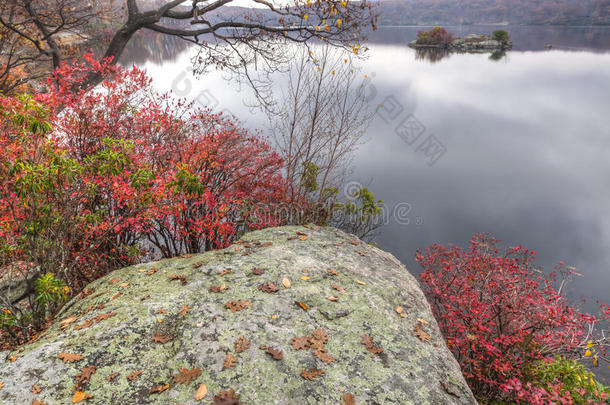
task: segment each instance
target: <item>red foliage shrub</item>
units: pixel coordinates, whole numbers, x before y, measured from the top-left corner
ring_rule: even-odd
[[[476,235],[470,242],[470,249],[466,250],[456,247],[448,248],[435,244],[425,251],[417,253],[416,258],[424,270],[421,276],[423,287],[449,347],[455,355],[470,386],[482,403],[502,402],[544,403],[557,394],[535,386],[530,373],[539,361],[552,359],[556,354],[573,357],[581,354],[592,337],[587,326],[596,324],[598,320],[592,315],[581,313],[569,303],[553,285],[554,273],[547,277],[534,268],[534,252],[519,246],[500,253],[495,239],[486,235]],[[568,274],[571,270],[560,265]]]
[[[422,30],[418,31],[416,43],[419,45],[425,45],[442,46],[446,45],[450,43],[455,39],[453,34],[448,32],[446,29],[439,26],[437,26],[428,31]]]

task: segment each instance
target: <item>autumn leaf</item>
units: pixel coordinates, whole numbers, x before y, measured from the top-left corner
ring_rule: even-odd
[[[160,384],[162,385],[158,385],[151,388],[150,393],[151,394],[159,394],[163,392],[169,388],[170,386],[170,384],[164,384],[166,385]]]
[[[336,285],[331,285],[332,288],[340,292],[345,293],[346,291],[343,287]]]
[[[89,319],[91,320],[84,321],[82,324],[76,325],[74,327],[75,330],[80,330],[85,329],[89,327],[93,324],[93,320]]]
[[[90,288],[85,288],[81,293],[80,295],[79,295],[81,299],[86,297],[94,292],[94,290]]]
[[[279,291],[278,287],[273,283],[272,282],[269,282],[261,284],[258,287],[259,290],[268,293],[273,293]]]
[[[336,359],[328,354],[326,350],[327,349],[318,349],[314,351],[314,354],[317,358],[326,363],[331,363],[335,362]]]
[[[247,308],[251,306],[251,302],[247,300],[241,300],[237,301],[233,301],[225,303],[225,307],[233,312],[237,312]]]
[[[245,351],[250,347],[250,343],[246,338],[242,336],[234,341],[234,345],[236,353],[240,353]]]
[[[131,381],[133,381],[137,379],[142,373],[142,371],[140,370],[136,370],[138,371],[135,371],[126,376],[127,379]]]
[[[187,283],[186,277],[183,275],[171,275],[169,278],[170,281],[176,281],[176,280],[180,281],[182,285],[186,285]]]
[[[31,405],[50,405],[45,401],[41,399],[42,400],[40,400],[36,398],[34,398],[31,403]]]
[[[4,382],[0,382],[0,391],[4,386]]]
[[[156,332],[152,337],[152,338],[154,342],[164,344],[172,340],[174,338],[173,337],[166,334],[160,332]]]
[[[66,318],[65,318],[59,322],[60,328],[63,329],[67,328],[68,326],[78,319],[77,316],[71,316]]]
[[[343,394],[343,397],[344,404],[342,405],[356,405],[354,395],[350,393]]]
[[[219,286],[210,286],[209,291],[215,293],[219,293],[228,289],[229,289],[229,286],[224,283],[223,283]]]
[[[157,310],[156,314],[161,315],[163,315],[167,313],[167,310],[163,308],[162,308],[158,310]]]
[[[298,239],[298,236],[294,235],[292,236],[290,236],[286,239],[289,240],[294,240]]]
[[[83,367],[80,373],[79,373],[75,376],[76,382],[76,388],[85,384],[89,381],[90,377],[94,374],[96,370],[96,366],[92,365],[87,367]]]
[[[196,264],[195,262],[192,266],[193,269],[197,269],[203,266],[204,263],[202,262],[197,262]]]
[[[283,353],[281,350],[273,348],[274,347],[268,347],[266,352],[275,360],[279,360],[278,361],[283,359]]]
[[[121,283],[119,286],[123,288],[129,287],[130,285],[130,283]]]
[[[307,276],[303,276],[302,275],[301,280],[306,281],[310,279],[311,278]]]
[[[379,354],[383,352],[384,350],[380,347],[376,347],[373,341],[369,335],[363,335],[362,338],[362,344],[365,345],[366,349],[370,352],[374,354]]]
[[[188,305],[184,304],[186,305],[182,305],[181,309],[177,312],[182,316],[186,316],[189,313],[192,308],[193,307]]]
[[[231,389],[227,391],[222,391],[217,395],[213,396],[214,402],[210,405],[239,405],[243,404],[239,401],[240,395],[235,395],[234,389]]]
[[[414,329],[414,335],[420,339],[422,341],[430,341],[431,339],[430,335],[429,335],[423,330],[423,326],[421,322],[419,321],[415,324]]]
[[[33,385],[32,384],[31,391],[33,394],[37,394],[41,392],[41,387],[38,385]]]
[[[303,378],[310,381],[314,381],[318,378],[323,375],[325,371],[320,369],[312,368],[308,369],[306,369],[302,370],[301,374],[302,378]]]
[[[282,282],[283,286],[287,289],[291,287],[291,283],[289,279],[284,277],[282,280]]]
[[[196,401],[200,401],[202,399],[207,395],[208,391],[208,390],[205,384],[202,383],[199,387],[195,393],[195,399]]]
[[[255,268],[252,270],[252,274],[257,275],[259,276],[264,274],[265,273],[265,269],[259,268]]]
[[[307,311],[309,309],[308,305],[302,302],[296,301],[295,300],[295,304],[302,308],[303,310]]]
[[[294,350],[304,350],[309,348],[310,346],[309,341],[309,337],[293,337],[290,342],[290,343]]]
[[[15,362],[17,359],[17,357],[13,355],[14,356],[10,356],[9,359],[10,362]]]
[[[180,368],[177,375],[173,375],[174,383],[187,385],[198,378],[201,374],[201,368],[186,369],[188,368]]]
[[[307,237],[305,236],[301,236],[299,239],[302,241],[306,241],[307,239]]]
[[[115,316],[117,314],[114,312],[108,312],[110,313],[101,314],[97,316],[94,318],[93,319],[98,323],[111,317]]]
[[[230,273],[231,271],[231,269],[224,269],[226,270],[219,271],[219,275],[222,276],[223,276]]]
[[[328,268],[327,273],[331,275],[336,276],[339,274],[337,270],[333,269],[329,269]]]
[[[117,284],[120,280],[120,278],[114,278],[110,280],[109,281],[108,283],[112,285]]]
[[[113,296],[112,299],[113,300],[114,300],[121,296],[122,294],[122,292],[119,292]]]
[[[70,363],[82,360],[84,358],[83,356],[79,354],[67,353],[61,353],[57,356],[65,363]]]
[[[269,241],[270,242],[265,242],[261,244],[260,243],[260,247],[268,247],[272,245],[273,243]]]
[[[316,330],[312,333],[312,338],[316,340],[320,341],[324,344],[326,344],[328,340],[328,336],[326,332],[322,329],[321,328]]]
[[[93,398],[93,396],[85,392],[81,391],[76,391],[73,396],[72,399],[72,403],[78,403],[83,401],[84,400],[88,399]]]
[[[327,296],[326,298],[330,301],[336,302],[340,299],[338,297],[334,296]]]
[[[146,272],[146,276],[147,275],[149,276],[155,274],[158,270],[158,268],[152,268]]]
[[[234,366],[237,361],[237,358],[230,353],[229,352],[226,356],[226,357],[223,364],[224,365],[224,369],[229,369]]]
[[[296,234],[300,236],[308,236],[308,234],[301,231],[296,231]]]
[[[119,373],[118,372],[114,372],[106,377],[106,381],[110,382],[111,381],[119,375]]]
[[[366,283],[360,280],[356,280],[356,282],[360,285],[364,285],[362,286],[366,285]]]
[[[350,240],[350,242],[349,243],[355,246],[359,245],[359,241],[357,240]]]

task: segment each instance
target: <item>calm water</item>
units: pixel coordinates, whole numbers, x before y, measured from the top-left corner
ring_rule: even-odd
[[[362,64],[370,79],[373,106],[383,104],[367,134],[368,142],[359,149],[354,159],[355,169],[350,179],[369,186],[390,209],[403,208],[401,222],[392,218],[379,232],[378,243],[401,259],[414,274],[420,271],[412,257],[416,250],[436,242],[464,245],[475,232],[490,232],[510,245],[523,244],[536,251],[540,264],[549,270],[560,260],[577,267],[584,276],[574,284],[570,294],[588,299],[587,309],[592,309],[595,298],[610,301],[610,28],[554,27],[509,27],[516,49],[498,61],[489,60],[489,55],[452,55],[434,62],[419,56],[405,44],[415,38],[418,27],[384,28],[371,39],[369,59]],[[185,45],[141,39],[124,59],[147,69],[161,90],[170,89],[236,115],[250,128],[265,128],[265,117],[252,113],[242,104],[250,93],[222,79],[222,74],[213,72],[196,81],[189,75],[190,52]],[[456,35],[491,32],[495,27],[450,28]],[[415,117],[419,132],[400,125],[410,116]],[[553,44],[553,50],[544,50],[547,44]]]

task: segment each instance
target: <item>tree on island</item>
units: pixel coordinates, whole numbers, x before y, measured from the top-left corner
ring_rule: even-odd
[[[194,0],[188,7],[183,0],[170,0],[156,1],[151,9],[143,10],[136,0],[125,0],[116,5],[113,1],[97,2],[74,0],[6,0],[0,6],[0,91],[11,92],[31,80],[47,76],[63,62],[82,52],[81,45],[96,41],[102,50],[101,55],[116,63],[133,36],[144,29],[181,38],[200,46],[200,53],[194,60],[195,70],[201,72],[210,66],[237,72],[251,82],[250,65],[270,71],[276,70],[291,58],[282,43],[306,44],[315,41],[323,41],[331,45],[357,53],[361,50],[357,45],[365,39],[365,32],[368,27],[376,28],[377,18],[375,10],[367,0],[358,2],[339,0],[293,0],[286,4],[272,0],[250,0],[240,11],[231,6],[234,0]],[[100,83],[101,77],[93,75],[81,84],[89,86]]]

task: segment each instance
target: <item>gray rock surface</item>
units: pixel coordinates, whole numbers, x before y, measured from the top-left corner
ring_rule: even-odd
[[[71,300],[57,318],[65,322],[54,324],[41,339],[14,352],[3,352],[0,361],[0,404],[30,404],[35,398],[50,404],[70,404],[76,390],[92,396],[81,403],[95,404],[209,404],[222,391],[234,389],[242,404],[344,404],[343,396],[353,394],[356,404],[472,404],[476,403],[444,341],[417,281],[396,258],[347,234],[328,228],[284,227],[249,233],[242,242],[220,251],[138,265],[113,272],[89,285],[85,295]],[[195,369],[192,382],[174,380],[180,369]],[[302,377],[302,370],[314,368],[325,372],[311,381]],[[199,403],[195,399],[195,392],[203,383],[209,392]],[[243,336],[251,345],[239,353],[234,342]],[[75,362],[63,362],[59,353],[77,354]],[[224,365],[229,354],[237,359],[230,369]],[[164,387],[162,393],[151,393],[152,387]],[[271,286],[258,289],[263,283],[274,283],[278,291]],[[261,345],[282,351],[268,353]],[[283,280],[290,280],[289,288],[284,287]],[[310,337],[292,342],[294,337]]]

